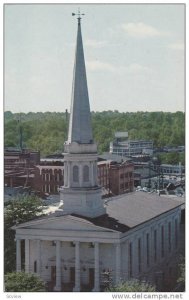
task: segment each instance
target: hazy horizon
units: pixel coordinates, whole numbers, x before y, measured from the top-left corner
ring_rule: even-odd
[[[135,111],[121,111],[114,109],[116,110],[106,110],[100,111],[96,110],[96,111],[91,110],[91,113],[98,113],[109,112],[109,111],[117,113],[135,113],[139,112],[148,113],[158,112],[169,113],[175,113],[180,112],[185,113],[185,109],[184,111],[179,110],[175,111],[162,111],[164,110],[154,111],[141,110]],[[66,109],[65,111],[34,111],[36,112],[32,111],[24,112],[22,111],[18,112],[14,112],[10,110],[4,110],[4,113],[9,112],[11,112],[13,114],[22,114],[37,113],[35,114],[40,113],[66,113]],[[68,112],[69,114],[69,109]]]

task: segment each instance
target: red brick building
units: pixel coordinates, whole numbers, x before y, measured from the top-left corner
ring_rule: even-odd
[[[103,194],[105,195],[110,194],[114,195],[118,195],[123,193],[132,192],[134,188],[134,164],[129,161],[121,162],[117,162],[110,160],[106,160],[108,161],[104,161],[98,162],[98,175],[99,183],[103,188]]]
[[[27,149],[20,151],[5,151],[5,185],[9,187],[19,187],[17,186],[29,187],[40,195],[42,196],[50,194],[59,194],[59,187],[64,185],[64,169],[63,156],[59,157],[53,157],[40,160],[40,153],[37,151],[33,151]],[[114,195],[118,195],[124,193],[133,191],[134,185],[134,165],[128,160],[124,160],[119,156],[106,154],[106,155],[99,156],[98,167],[98,177],[99,183],[102,187],[102,192],[103,196]]]
[[[12,187],[16,187],[20,186],[27,187],[33,187],[34,173],[34,171],[35,165],[40,163],[40,153],[39,151],[35,151],[28,149],[24,149],[20,150],[15,148],[5,148],[4,157],[4,182],[5,186]]]
[[[133,163],[129,162],[126,161],[126,162],[115,164],[110,164],[109,176],[110,188],[113,195],[117,195],[125,193],[132,192],[134,188],[134,167]]]
[[[34,187],[36,191],[40,192],[41,195],[48,194],[56,194],[60,191],[58,191],[59,187],[63,185],[64,181],[63,182],[64,169],[63,165],[59,164],[61,165],[37,165],[35,168]]]
[[[128,192],[132,192],[134,187],[134,178],[133,174],[134,172],[134,168],[133,164],[129,161],[118,163],[114,161],[108,160],[98,161],[98,177],[99,183],[102,187],[103,196],[107,196],[111,194],[116,195]],[[52,160],[54,161],[47,161],[42,164],[35,166],[34,187],[35,190],[41,193],[41,195],[48,194],[57,194],[59,187],[64,185],[64,172],[63,161],[58,161]]]
[[[111,193],[110,188],[109,173],[110,175],[110,162],[108,161],[99,161],[97,165],[98,167],[98,175],[99,185],[101,185],[103,190],[102,191],[103,195],[109,195]]]

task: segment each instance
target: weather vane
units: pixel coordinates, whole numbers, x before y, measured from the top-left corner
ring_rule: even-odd
[[[78,8],[78,13],[72,13],[72,16],[78,16],[77,20],[78,18],[78,24],[80,24],[81,16],[85,15],[86,14],[80,13],[80,8]]]

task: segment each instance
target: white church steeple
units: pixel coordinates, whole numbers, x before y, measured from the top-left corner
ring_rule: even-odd
[[[70,120],[69,125],[68,142],[74,142],[83,143],[87,144],[92,143],[93,138],[92,135],[92,131],[90,111],[87,82],[85,66],[84,54],[83,49],[83,45],[82,41],[80,15],[78,21],[78,25],[77,40],[75,56],[74,74],[72,90],[72,98],[71,103]]]
[[[65,149],[64,158],[64,186],[60,191],[60,200],[63,201],[63,211],[70,214],[75,214],[88,217],[96,217],[106,213],[101,196],[101,188],[98,184],[97,171],[97,147],[93,140],[92,131],[90,109],[86,74],[81,29],[81,15],[79,11],[78,16],[78,25],[76,49],[72,91],[69,127],[68,140],[65,144],[64,151]]]

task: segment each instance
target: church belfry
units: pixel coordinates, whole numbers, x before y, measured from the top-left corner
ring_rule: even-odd
[[[64,185],[60,192],[60,200],[63,201],[63,211],[70,214],[72,213],[88,217],[95,217],[106,213],[101,196],[101,188],[98,184],[97,175],[97,147],[93,140],[90,109],[86,74],[84,54],[81,31],[81,15],[79,11],[78,16],[78,22],[77,39],[75,55],[75,59],[73,79],[71,104],[69,126],[68,135],[68,139],[65,143],[64,150],[65,150],[64,157]]]

